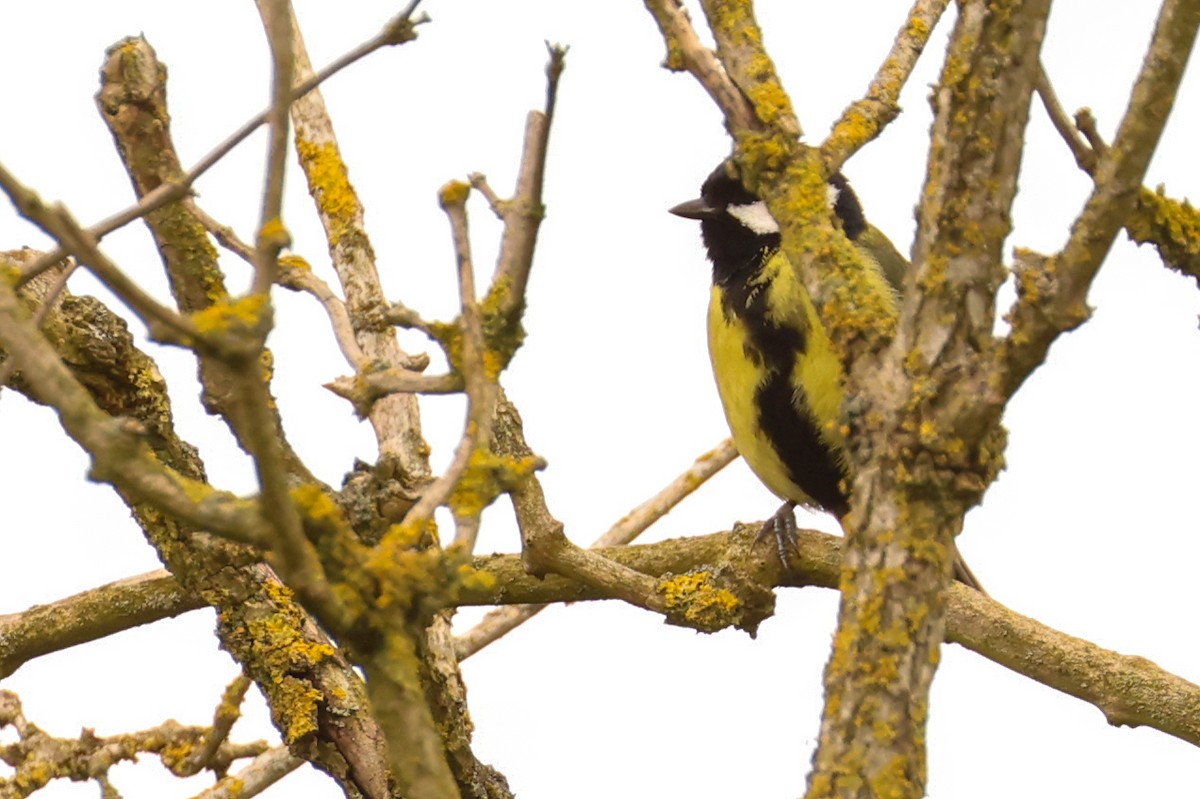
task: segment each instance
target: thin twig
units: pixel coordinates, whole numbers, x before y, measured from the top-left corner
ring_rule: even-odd
[[[218,243],[253,267],[255,255],[254,248],[239,237],[231,226],[224,225],[203,210],[193,198],[187,196],[182,202],[189,213],[216,239]]]
[[[425,375],[412,371],[411,366],[403,369],[391,369],[361,372],[354,376],[343,376],[323,385],[336,395],[351,402],[359,416],[366,417],[377,400],[393,394],[417,394],[440,395],[463,392],[464,386],[463,378],[457,374]]]
[[[270,106],[245,123],[203,157],[187,172],[176,181],[164,183],[144,196],[135,204],[97,223],[86,230],[89,237],[97,243],[106,235],[168,204],[186,196],[194,182],[264,124],[268,121],[271,111]],[[402,44],[415,38],[415,27],[429,20],[424,14],[414,18],[410,15],[418,3],[412,2],[406,9],[389,20],[377,35],[354,48],[302,82],[291,91],[291,102],[303,97],[343,69],[384,47]],[[21,285],[68,256],[67,250],[60,246],[48,252],[25,268],[17,283]]]
[[[316,298],[323,306],[328,316],[338,345],[350,365],[357,369],[365,368],[367,361],[355,339],[352,325],[344,302],[327,283],[314,273],[310,265],[298,255],[287,255],[278,259],[277,283],[288,290],[306,293]],[[231,227],[223,225],[207,213],[191,198],[183,200],[189,211],[221,245],[253,266],[255,255],[254,249],[240,239]]]
[[[279,259],[279,272],[276,279],[280,285],[291,290],[304,292],[316,298],[326,311],[338,346],[348,363],[357,370],[365,369],[369,362],[355,338],[353,326],[344,302],[325,281],[315,274],[309,264],[297,256],[288,255]]]
[[[1052,123],[1071,151],[1078,166],[1089,175],[1094,175],[1097,161],[1096,154],[1080,134],[1079,130],[1062,107],[1045,70],[1044,63],[1039,62],[1036,83],[1036,88],[1045,110]]]
[[[419,527],[432,518],[433,512],[447,500],[451,492],[467,469],[473,452],[490,438],[496,398],[495,378],[486,373],[484,357],[485,351],[481,315],[476,296],[465,204],[470,188],[466,183],[450,182],[439,191],[439,201],[449,220],[456,257],[461,309],[460,322],[462,364],[459,369],[468,399],[468,421],[450,465],[443,474],[429,485],[405,518],[405,527]],[[477,519],[461,518],[456,514],[456,543],[472,548],[477,530]]]
[[[252,682],[248,676],[239,673],[226,688],[214,713],[211,729],[202,746],[197,748],[175,768],[176,773],[188,776],[195,774],[212,765],[214,757],[231,732],[232,728],[241,715],[241,705]]]
[[[291,243],[282,220],[283,189],[288,143],[289,108],[291,103],[294,68],[290,19],[290,0],[263,0],[259,4],[272,58],[272,103],[268,113],[268,145],[267,166],[258,233],[256,243],[254,293],[265,295],[274,283],[277,269],[276,260],[281,249]]]
[[[497,395],[495,380],[498,375],[491,374],[485,360],[487,356],[482,316],[477,297],[465,206],[468,184],[457,183],[458,194],[447,202],[445,188],[442,193],[444,207],[451,220],[456,257],[461,310],[460,321],[462,348],[462,365],[461,372],[468,401],[468,424],[455,459],[454,467],[459,467],[462,474],[476,449],[490,440]],[[465,513],[454,507],[455,530],[454,543],[469,552],[474,550],[480,522],[480,508]]]

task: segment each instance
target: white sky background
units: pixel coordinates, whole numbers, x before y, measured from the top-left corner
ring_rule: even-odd
[[[504,381],[525,419],[529,442],[551,465],[542,475],[550,506],[574,541],[586,544],[726,435],[703,344],[709,273],[695,224],[668,216],[665,208],[689,198],[728,146],[717,111],[691,78],[663,72],[661,39],[641,2],[430,2],[420,39],[344,71],[324,89],[389,294],[434,319],[453,316],[456,293],[449,233],[434,193],[444,181],[482,170],[503,195],[512,187],[526,110],[543,103],[544,38],[571,45],[549,155],[545,218],[529,292],[528,339]],[[1011,405],[1009,467],[968,521],[960,546],[996,599],[1047,624],[1200,681],[1200,648],[1194,638],[1199,423],[1200,301],[1194,283],[1167,273],[1152,250],[1134,247],[1121,235],[1091,294],[1094,321],[1061,342]],[[663,625],[658,617],[614,602],[553,609],[465,663],[479,758],[500,768],[520,797],[800,796],[821,708],[821,676],[837,605],[833,591],[781,590],[778,611],[753,641],[737,631],[708,636]],[[1,3],[0,161],[47,200],[61,200],[88,225],[131,203],[132,192],[92,100],[105,47],[143,31],[168,70],[175,143],[189,165],[268,101],[268,60],[252,3],[10,2]],[[947,646],[933,695],[929,736],[930,797],[1182,795],[1200,769],[1198,750],[1154,730],[1111,729],[1095,708],[1027,680],[956,646]],[[0,398],[0,498],[4,521],[0,614],[157,567],[156,558],[109,488],[85,484],[86,459],[62,434],[53,415],[6,390]],[[235,665],[214,643],[211,614],[203,611],[37,660],[0,684],[21,694],[28,718],[55,734],[116,733],[162,722],[206,723]],[[905,2],[758,3],[767,42],[812,142],[868,83],[908,8]],[[315,301],[279,291],[275,391],[293,443],[320,478],[337,485],[354,458],[375,459],[371,432],[320,384],[347,372]],[[1110,138],[1153,24],[1157,3],[1059,0],[1052,16],[1044,61],[1067,109],[1090,105]],[[945,20],[904,95],[902,117],[845,168],[872,220],[907,251],[928,139],[927,86],[935,81],[950,20]],[[1035,101],[1010,243],[1049,252],[1061,245],[1089,187]],[[710,532],[771,514],[778,504],[739,461],[650,531],[646,540]],[[200,447],[214,482],[236,491],[253,491],[251,466],[199,407],[192,360],[185,352],[151,348],[172,385],[179,431]],[[200,204],[247,239],[253,239],[265,138],[259,134],[199,182]],[[1198,194],[1200,75],[1189,74],[1147,180],[1177,197]],[[400,2],[296,2],[315,64],[325,63],[374,33]],[[104,247],[130,274],[165,298],[165,281],[145,230],[135,224],[105,239]],[[333,282],[320,231],[293,160],[286,216],[299,252]],[[203,789],[208,778],[179,782],[150,759],[112,772],[125,797],[184,797]],[[421,404],[436,463],[444,464],[461,428],[462,402],[437,397]],[[490,274],[499,229],[478,197],[469,204],[481,281]],[[515,551],[517,539],[504,501],[486,517],[480,551]],[[46,247],[43,235],[0,203],[0,248]],[[327,779],[305,767],[266,795],[329,797],[341,795]],[[238,740],[273,734],[256,695],[250,717],[234,729]],[[44,797],[95,796],[96,786],[56,784]],[[248,269],[231,257],[226,262],[231,290],[248,286]],[[71,285],[78,294],[98,291],[82,274]],[[829,517],[800,522],[834,530]]]

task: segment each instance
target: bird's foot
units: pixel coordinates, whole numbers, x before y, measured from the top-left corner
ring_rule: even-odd
[[[787,570],[790,563],[790,556],[798,550],[798,535],[794,512],[795,503],[785,502],[776,513],[764,522],[757,536],[757,541],[761,542],[770,535],[774,537],[781,565]]]

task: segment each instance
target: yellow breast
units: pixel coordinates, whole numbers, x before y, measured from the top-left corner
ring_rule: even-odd
[[[813,425],[833,451],[839,463],[844,442],[837,423],[843,394],[843,373],[839,361],[806,293],[784,257],[776,253],[753,280],[753,289],[744,299],[745,307],[736,307],[720,286],[712,286],[708,318],[709,348],[714,374],[724,411],[738,450],[761,481],[780,498],[803,504],[818,504],[795,481],[779,451],[779,446],[791,447],[790,460],[794,467],[798,459],[829,459],[829,451],[797,452],[795,439],[771,441],[764,429],[759,390],[777,373],[786,373],[794,392],[791,398],[797,416],[796,424]],[[789,351],[782,362],[778,351],[764,358],[750,326],[768,324],[801,332],[804,342],[803,351]]]

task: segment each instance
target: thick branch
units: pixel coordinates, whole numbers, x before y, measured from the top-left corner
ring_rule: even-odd
[[[725,116],[727,128],[731,131],[757,129],[760,125],[753,107],[712,51],[701,43],[681,0],[645,0],[645,5],[654,18],[666,41],[667,51],[664,66],[675,71],[685,70],[691,73],[709,94]]]
[[[357,343],[367,361],[398,369],[410,360],[398,343],[393,329],[377,324],[377,315],[386,305],[375,262],[375,256],[364,224],[362,204],[349,178],[321,92],[315,89],[295,101],[290,108],[299,163],[325,231],[332,263],[337,274]],[[414,497],[430,478],[428,447],[421,434],[419,409],[414,395],[392,393],[372,404],[368,418],[374,430],[382,459],[395,470],[395,476]],[[312,75],[312,66],[298,23],[290,9],[296,80],[304,80]],[[397,32],[392,44],[415,39],[410,5],[390,25]]]
[[[1149,726],[1200,747],[1200,687],[1165,671],[1144,658],[1116,653],[1049,627],[1013,611],[978,592],[956,583],[946,591],[946,640],[957,643],[1013,671],[1097,706],[1112,725]],[[573,602],[614,598],[611,594],[589,584],[554,575],[541,578],[529,575],[517,555],[495,555],[476,559],[475,567],[497,579],[491,589],[478,582],[457,597],[462,605]],[[752,543],[758,526],[748,525],[737,531],[668,540],[651,544],[603,548],[596,553],[647,576],[687,572],[719,561],[731,548]],[[777,586],[836,588],[842,569],[842,539],[815,531],[801,530],[791,571],[780,574]]]
[[[924,795],[928,698],[944,633],[946,598],[957,534],[966,510],[977,501],[996,472],[997,425],[1003,402],[987,389],[984,353],[990,351],[995,293],[1003,278],[1001,247],[1011,227],[1010,216],[1037,63],[1049,2],[962,2],[943,74],[935,93],[935,118],[927,182],[918,211],[918,236],[893,343],[877,355],[853,361],[847,396],[869,398],[862,424],[851,441],[852,511],[846,521],[847,539],[838,630],[825,674],[826,702],[807,797],[916,797]]]
[[[8,677],[26,662],[40,656],[106,637],[120,631],[179,615],[205,606],[204,602],[183,588],[168,571],[159,570],[98,587],[45,605],[36,605],[20,613],[0,615],[0,679]]]
[[[291,749],[369,799],[387,797],[387,777],[379,729],[370,712],[362,681],[270,569],[257,563],[257,553],[200,531],[214,526],[192,526],[123,490],[119,492],[163,560],[187,591],[216,608],[221,643],[243,666],[268,699],[276,725]],[[65,293],[46,315],[45,334],[56,350],[38,356],[40,362],[59,364],[59,353],[70,353],[71,370],[106,415],[127,417],[126,423],[140,425],[139,440],[152,449],[158,469],[173,468],[207,490],[202,466],[194,449],[177,437],[164,381],[152,361],[135,347],[123,321],[96,300]],[[43,301],[54,276],[46,273],[28,284],[21,299],[27,305]],[[18,389],[42,402],[33,381],[22,371],[13,378]],[[38,254],[23,250],[13,260],[28,262]],[[204,494],[194,491],[187,495],[197,502]]]
[[[192,214],[186,203],[174,202],[149,213],[145,220],[155,240],[178,309],[202,322],[207,338],[226,343],[219,357],[207,351],[197,354],[206,411],[224,419],[241,447],[251,453],[249,438],[259,434],[263,425],[281,444],[287,470],[309,483],[315,479],[288,445],[277,414],[272,409],[269,419],[249,418],[255,409],[243,403],[230,358],[257,358],[264,332],[256,327],[269,324],[270,314],[262,300],[231,302],[215,251],[202,221]],[[96,102],[121,155],[137,195],[146,198],[165,186],[185,179],[172,139],[166,96],[166,71],[146,39],[128,38],[108,49]],[[255,379],[260,383],[268,378],[262,368]],[[265,402],[274,409],[273,398]]]

